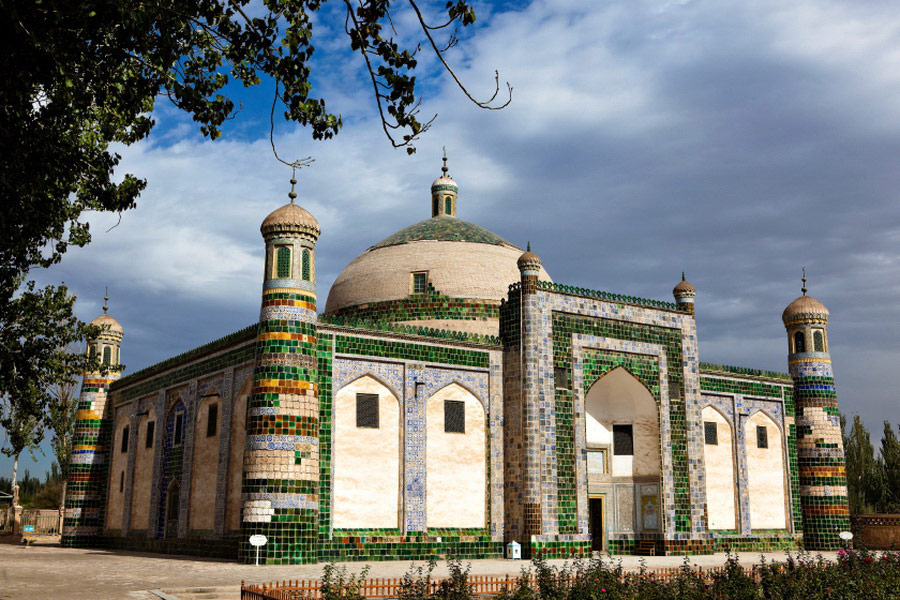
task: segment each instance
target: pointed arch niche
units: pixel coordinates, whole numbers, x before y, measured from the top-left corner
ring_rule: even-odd
[[[382,382],[370,375],[364,375],[343,387],[336,395],[334,401],[333,457],[333,529],[361,528],[395,528],[399,526],[401,429],[399,400]],[[372,412],[377,405],[373,419]]]
[[[750,524],[752,530],[769,529],[783,529],[787,527],[784,458],[782,433],[776,422],[766,413],[760,409],[747,419],[744,429],[746,447]]]
[[[624,367],[617,367],[598,379],[585,395],[585,439],[588,452],[600,450],[607,453],[609,463],[602,474],[595,474],[588,468],[589,486],[607,483],[612,489],[607,516],[611,522],[608,529],[614,532],[647,531],[660,531],[662,527],[659,490],[660,484],[660,444],[658,406],[650,391]]]
[[[711,406],[707,406],[701,411],[704,433],[704,455],[708,524],[709,530],[737,530],[734,450],[734,435],[732,425],[718,410]]]
[[[471,528],[481,528],[486,526],[487,471],[486,452],[486,415],[483,405],[475,395],[458,383],[451,383],[434,394],[426,402],[426,524],[428,528],[448,527]]]

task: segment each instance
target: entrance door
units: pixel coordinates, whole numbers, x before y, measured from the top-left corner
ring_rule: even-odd
[[[593,497],[589,499],[589,528],[592,539],[592,550],[601,551],[604,549],[604,497]]]

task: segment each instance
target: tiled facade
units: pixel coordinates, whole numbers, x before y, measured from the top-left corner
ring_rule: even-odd
[[[275,564],[344,560],[500,557],[508,541],[520,541],[525,555],[569,556],[589,554],[599,543],[611,553],[631,553],[651,546],[659,553],[708,553],[728,549],[736,551],[834,547],[837,531],[846,528],[846,484],[828,352],[789,352],[790,375],[700,363],[693,287],[683,280],[675,289],[675,303],[601,292],[543,281],[540,259],[529,251],[518,260],[520,276],[500,303],[447,297],[432,289],[399,300],[375,301],[318,317],[314,246],[320,231],[313,217],[292,203],[269,216],[262,226],[266,255],[260,323],[126,377],[86,375],[82,393],[63,543],[197,554],[255,560],[250,535],[265,534],[260,560]],[[341,389],[367,377],[388,389],[399,405],[399,502],[395,527],[335,528],[336,400]],[[459,473],[460,477],[485,477],[484,522],[480,527],[428,527],[427,400],[453,384],[469,392],[484,411],[484,473]],[[649,394],[656,417],[658,470],[651,476],[629,477],[608,469],[601,484],[592,481],[589,451],[619,457],[613,446],[598,449],[588,443],[589,398],[600,381],[612,373],[625,373]],[[784,456],[785,528],[767,529],[752,523],[745,423],[761,411],[776,424]],[[734,431],[735,529],[708,528],[702,410],[714,407]],[[456,224],[452,215],[440,215],[388,239],[391,245],[434,239],[497,245],[491,234]],[[107,491],[120,480],[107,470],[115,415],[130,415],[132,431],[144,431],[151,412],[157,421],[153,441],[134,436],[127,446],[121,500],[108,499]],[[398,324],[426,321],[487,320],[499,327],[500,337]],[[203,399],[216,397],[218,440],[199,445]],[[152,453],[152,482],[139,488],[134,480],[138,446]],[[799,327],[812,337],[822,318],[786,320],[790,336]],[[148,528],[135,528],[131,517],[135,506],[148,506]],[[191,489],[202,479],[216,489],[199,495]],[[642,520],[646,507],[658,507],[658,520]],[[112,501],[123,503],[109,519],[105,511]],[[194,459],[198,447],[216,460]],[[191,506],[192,498],[203,496],[203,506]]]

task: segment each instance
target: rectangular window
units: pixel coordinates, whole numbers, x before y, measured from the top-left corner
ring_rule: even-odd
[[[613,425],[613,448],[614,454],[620,456],[633,455],[633,426],[630,424],[623,424],[619,425]]]
[[[570,389],[571,385],[570,385],[568,373],[568,369],[564,367],[554,367],[554,384],[557,389]]]
[[[359,428],[370,428],[379,429],[379,398],[378,394],[362,393],[358,393],[356,397],[356,426]]]
[[[768,443],[767,428],[764,426],[756,426],[757,448],[768,448]]]
[[[426,286],[427,274],[423,272],[413,273],[412,276],[413,280],[412,283],[412,294],[424,294],[426,291]]]
[[[589,475],[603,475],[607,473],[606,458],[607,451],[603,449],[598,450],[587,450],[587,467]]]
[[[174,426],[173,445],[176,446],[181,445],[183,438],[183,413],[178,413],[175,415]]]
[[[124,478],[125,474],[124,470],[120,472],[120,479],[119,492],[122,493],[124,489]]]
[[[277,247],[276,254],[276,278],[291,278],[291,249],[286,246]]]
[[[717,436],[717,423],[713,422],[704,422],[704,426],[705,442],[706,445],[718,445]]]
[[[129,427],[127,426],[122,429],[122,435],[120,451],[123,453],[127,452],[128,450]]]
[[[465,404],[463,401],[449,400],[444,400],[444,431],[448,433],[465,433]]]
[[[218,404],[210,404],[208,408],[207,422],[207,426],[206,437],[214,437],[217,433],[217,422]]]
[[[154,443],[155,423],[154,421],[148,421],[146,427],[145,448],[152,448]]]

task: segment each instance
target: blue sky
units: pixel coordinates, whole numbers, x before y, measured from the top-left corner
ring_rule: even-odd
[[[281,121],[275,131],[280,154],[291,159],[311,155],[317,162],[300,174],[299,203],[317,216],[323,230],[317,252],[321,308],[334,277],[359,253],[396,230],[429,216],[429,183],[439,174],[441,146],[447,146],[452,174],[460,185],[459,214],[523,247],[529,240],[556,282],[666,300],[683,269],[696,288],[701,360],[786,371],[786,337],[780,318],[783,308],[799,294],[801,266],[808,268],[810,293],[831,310],[830,340],[841,411],[861,415],[878,441],[884,419],[900,422],[900,260],[900,16],[893,2],[814,1],[572,2],[477,4],[479,20],[448,57],[476,96],[491,93],[495,68],[515,87],[512,105],[500,112],[482,111],[466,100],[423,49],[419,77],[424,95],[422,115],[439,115],[413,156],[391,149],[380,128],[359,58],[348,51],[334,4],[318,20],[316,91],[344,118],[345,128],[333,141],[313,142],[303,128]],[[69,252],[61,264],[35,276],[43,283],[65,282],[78,294],[77,314],[87,321],[100,314],[104,285],[110,285],[110,311],[125,327],[122,359],[131,372],[253,323],[258,317],[263,248],[257,224],[288,198],[290,171],[273,159],[267,138],[271,83],[253,90],[234,89],[244,108],[216,143],[203,139],[190,119],[161,102],[154,113],[159,123],[148,140],[123,150],[122,168],[150,181],[135,210],[125,213],[118,228],[113,215],[90,215],[94,243]],[[394,19],[404,40],[414,36],[411,16],[400,11]],[[39,458],[37,465],[25,466],[43,472],[50,459]]]

